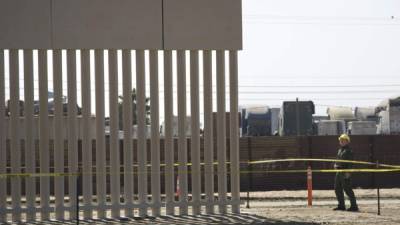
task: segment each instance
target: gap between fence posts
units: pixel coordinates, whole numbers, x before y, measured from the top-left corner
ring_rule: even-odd
[[[249,193],[252,189],[252,164],[248,163],[248,164],[247,168],[249,173],[248,174],[248,178],[247,199],[247,203],[246,208],[250,208],[250,198]],[[252,160],[252,152],[251,141],[251,137],[249,137],[247,138],[248,142],[248,161],[251,162]]]
[[[79,167],[78,172],[76,175],[76,180],[77,178],[76,185],[76,208],[75,206],[76,210],[76,225],[79,225],[80,221],[79,214],[79,191],[81,186],[80,182],[81,184],[81,179],[82,173],[80,168]]]
[[[371,163],[375,163],[376,161],[375,162],[374,146],[374,140],[373,136],[370,136],[369,139],[369,149],[370,151],[369,160]],[[376,186],[375,183],[376,177],[374,173],[371,176],[371,188],[374,188]]]
[[[307,173],[307,187],[308,193],[307,191],[308,195],[308,206],[311,207],[312,205],[312,197],[313,199],[312,194],[312,171],[311,166],[308,166]]]
[[[312,206],[312,197],[313,199],[312,192],[312,170],[313,166],[312,162],[308,162],[307,175],[307,181],[308,199],[308,205],[309,207]],[[308,154],[309,158],[311,158],[313,157],[312,148],[312,141],[311,136],[307,136]]]
[[[378,210],[377,215],[381,215],[380,208],[380,190],[378,182],[375,180],[375,182],[377,189],[377,204]],[[379,162],[377,159],[376,164],[376,168],[379,169]]]

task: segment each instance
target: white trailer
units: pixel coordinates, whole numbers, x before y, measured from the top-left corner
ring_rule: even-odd
[[[376,112],[378,113],[379,120],[378,127],[378,131],[376,131],[380,134],[400,134],[400,97],[392,99],[388,99],[384,101],[376,108]]]
[[[320,121],[319,121],[317,126],[318,128],[318,135],[338,135],[346,132],[345,123],[345,121],[341,120],[322,120]]]
[[[377,133],[377,129],[376,122],[374,121],[353,121],[348,123],[348,133],[352,135],[373,135]]]

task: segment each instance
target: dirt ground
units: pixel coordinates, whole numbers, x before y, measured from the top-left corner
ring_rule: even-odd
[[[313,191],[313,206],[307,206],[307,191],[280,191],[258,192],[250,193],[249,209],[247,202],[247,193],[241,193],[242,202],[241,207],[241,214],[230,214],[222,215],[218,214],[210,215],[188,216],[164,216],[155,218],[151,217],[145,218],[124,218],[118,219],[79,221],[79,224],[153,224],[168,225],[177,224],[181,225],[230,224],[283,225],[374,225],[378,223],[381,225],[400,225],[400,189],[386,189],[380,190],[381,215],[377,215],[378,210],[377,203],[377,190],[372,190],[354,189],[361,212],[334,211],[332,210],[337,204],[333,190],[325,191]],[[47,221],[45,222],[28,223],[31,224],[77,224],[76,221]],[[347,208],[349,205],[348,199],[346,200]]]
[[[247,204],[245,200],[242,208],[242,214],[256,215],[266,220],[255,223],[264,224],[287,225],[310,225],[318,224],[341,225],[370,225],[378,223],[382,225],[400,225],[400,189],[388,189],[380,190],[380,215],[377,215],[378,211],[377,200],[377,190],[366,190],[356,189],[355,193],[359,204],[360,212],[335,211],[332,210],[337,204],[333,191],[313,191],[313,206],[307,207],[307,191],[279,191],[250,193],[250,208],[246,208]],[[246,195],[242,192],[242,198],[244,201]],[[347,207],[349,207],[349,202],[346,200]]]

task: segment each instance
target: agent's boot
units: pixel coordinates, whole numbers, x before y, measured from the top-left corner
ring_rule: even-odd
[[[346,210],[345,206],[338,206],[332,210],[336,211],[345,211]]]
[[[351,207],[347,209],[347,211],[356,212],[360,211],[359,210],[358,206],[351,206]]]

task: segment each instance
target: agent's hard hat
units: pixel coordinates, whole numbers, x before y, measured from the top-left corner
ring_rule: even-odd
[[[349,142],[350,142],[350,138],[347,134],[343,134],[339,136],[341,137],[338,138],[339,142],[341,140],[345,140]]]

